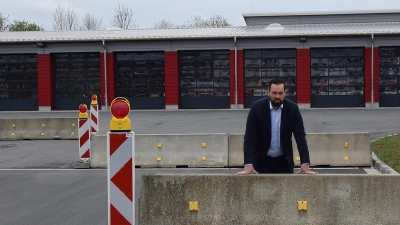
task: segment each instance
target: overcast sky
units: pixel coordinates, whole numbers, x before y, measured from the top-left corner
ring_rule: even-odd
[[[153,24],[162,19],[167,20],[175,24],[182,24],[193,16],[198,15],[207,18],[215,14],[223,15],[229,22],[235,26],[244,26],[245,24],[242,14],[247,13],[295,12],[326,11],[361,10],[398,9],[400,12],[400,0],[114,0],[116,1],[108,0],[0,0],[0,12],[5,16],[9,15],[9,21],[18,20],[26,20],[30,22],[34,22],[47,30],[52,30],[53,13],[58,5],[66,8],[70,7],[81,17],[87,13],[93,14],[100,19],[101,17],[106,29],[110,27],[110,22],[114,14],[114,10],[118,3],[125,4],[134,11],[134,18],[139,26],[139,28],[151,28]]]

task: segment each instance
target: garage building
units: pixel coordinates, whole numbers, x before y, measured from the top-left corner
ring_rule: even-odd
[[[114,97],[125,97],[130,101],[131,109],[224,109],[249,108],[253,102],[267,94],[269,80],[276,78],[284,79],[288,89],[288,98],[298,103],[301,108],[368,107],[400,107],[400,21],[400,11],[392,10],[357,11],[263,14],[242,14],[248,26],[220,28],[160,29],[48,32],[0,32],[0,111],[29,111],[77,110],[80,103],[90,104],[91,95],[96,93],[103,109],[107,109]]]

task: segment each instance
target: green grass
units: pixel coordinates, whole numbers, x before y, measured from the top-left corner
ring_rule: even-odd
[[[400,132],[399,134],[380,138],[372,142],[372,150],[381,161],[382,161],[393,169],[400,173]]]

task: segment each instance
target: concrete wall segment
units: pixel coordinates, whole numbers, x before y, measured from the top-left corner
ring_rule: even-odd
[[[64,139],[78,139],[78,118],[34,118],[32,119],[0,119],[0,124],[3,124],[0,127],[0,140],[20,140],[24,139],[41,140]]]
[[[142,176],[139,216],[139,224],[147,225],[158,224],[216,224],[220,225],[227,224],[321,224],[325,225],[400,224],[400,205],[397,197],[400,192],[400,175],[318,175],[314,176],[306,175],[250,175],[246,176],[230,175],[195,175],[159,174]],[[189,211],[189,201],[199,201],[199,210],[195,212]],[[297,205],[298,201],[308,201],[308,211],[299,211]]]
[[[161,135],[135,135],[135,144],[136,152],[135,161],[137,166],[146,167],[174,167],[178,166],[191,167],[228,167],[228,141],[227,134],[199,134]],[[162,148],[158,148],[157,143],[161,143]],[[202,143],[206,143],[206,147],[202,147]],[[159,160],[156,159],[160,156]]]
[[[370,134],[365,132],[358,133],[309,133],[306,135],[310,156],[312,166],[371,166]],[[233,167],[238,166],[243,166],[243,138],[244,134],[229,134],[229,166]],[[292,140],[295,166],[300,166],[300,162],[295,159],[299,156],[296,143],[294,137]],[[344,147],[346,142],[349,147]],[[346,162],[345,157],[349,157]]]
[[[143,167],[218,167],[239,167],[243,166],[243,134],[239,133],[235,134],[164,134],[148,135],[150,134],[135,135],[136,150],[135,165]],[[370,138],[369,133],[327,133],[323,134],[315,133],[310,133],[305,137],[307,138],[312,166],[337,166],[341,167],[364,166],[368,167],[371,166],[371,159]],[[95,135],[92,140],[92,159],[91,166],[103,168],[107,167],[106,160],[106,135]],[[299,161],[295,161],[298,155],[297,146],[293,137],[294,155],[295,166],[299,166]],[[203,142],[208,144],[206,148],[200,147]],[[162,147],[158,148],[157,143],[161,143]],[[347,142],[347,148],[344,146]],[[206,156],[205,160],[201,159]]]
[[[155,168],[159,167],[164,168],[170,167],[173,168],[181,166],[184,167],[228,167],[228,134],[158,134],[154,135],[150,134],[135,134],[135,165],[144,168]],[[92,144],[91,148],[92,152],[91,167],[98,168],[107,168],[106,140],[108,136],[104,135],[95,135],[92,139]],[[206,143],[206,147],[202,147],[202,143]],[[158,149],[158,143],[161,143],[161,147]]]

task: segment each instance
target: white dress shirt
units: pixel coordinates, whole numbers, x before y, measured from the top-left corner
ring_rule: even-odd
[[[280,142],[280,132],[281,118],[281,114],[283,107],[283,103],[278,109],[274,109],[270,100],[270,105],[271,125],[271,140],[270,147],[267,153],[267,156],[273,157],[277,157],[283,155]]]

